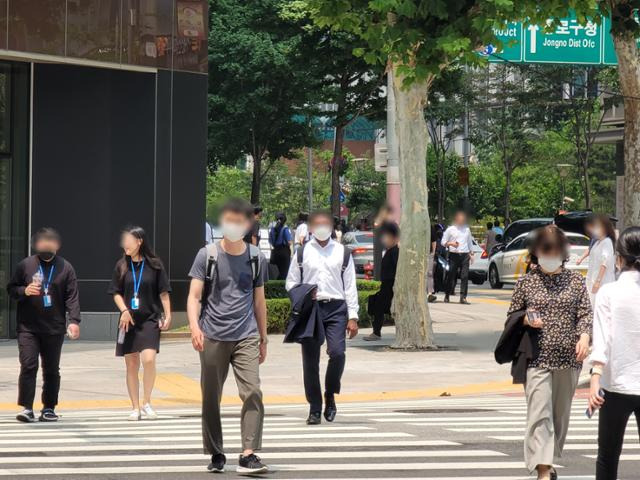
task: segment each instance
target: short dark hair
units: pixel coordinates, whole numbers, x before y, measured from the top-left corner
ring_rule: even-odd
[[[332,213],[326,210],[318,210],[311,213],[308,218],[308,223],[311,224],[319,218],[323,217],[327,218],[333,225],[333,217]]]
[[[307,222],[309,215],[308,213],[304,212],[300,212],[298,215],[298,221],[301,222]]]
[[[221,208],[220,213],[221,215],[228,212],[240,214],[251,220],[253,216],[254,207],[246,200],[239,198],[230,198],[225,202]]]
[[[488,230],[491,230],[493,228],[494,224],[492,222],[488,222],[486,225]]]
[[[56,243],[61,244],[62,240],[61,236],[57,230],[51,227],[42,227],[35,231],[35,232],[32,236],[32,247],[35,247],[36,243],[41,240],[48,240],[58,242]]]
[[[253,214],[256,215],[260,214],[263,212],[263,208],[259,205],[254,205],[253,210]]]
[[[635,226],[625,229],[621,234],[617,241],[617,245],[616,249],[624,264],[623,270],[629,270],[634,269],[640,272],[640,227]]]
[[[392,222],[384,222],[379,228],[379,232],[382,236],[382,234],[387,234],[392,236],[397,239],[400,235],[400,230],[397,224]]]
[[[537,252],[547,253],[553,251],[560,251],[563,259],[563,265],[568,260],[570,243],[567,237],[563,231],[555,225],[551,224],[536,229],[532,234],[531,240],[529,244],[529,264],[538,265],[538,259]]]
[[[497,219],[495,219],[493,223],[495,227],[499,227],[500,225],[500,221]]]

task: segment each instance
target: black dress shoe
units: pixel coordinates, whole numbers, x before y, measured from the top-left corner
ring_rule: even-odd
[[[450,301],[449,295],[445,295],[444,299],[444,303],[449,303]]]
[[[337,413],[337,409],[334,397],[332,396],[325,396],[325,403],[324,418],[329,422],[333,422],[335,419]]]
[[[558,480],[558,475],[556,470],[554,469],[556,468],[552,468],[550,472],[550,479],[553,480]]]
[[[429,303],[433,303],[436,302],[437,298],[436,295],[432,294],[431,293],[428,297],[428,301]]]
[[[321,424],[321,413],[319,412],[310,412],[306,422],[308,426],[309,425],[317,425]]]
[[[467,301],[466,297],[461,297],[460,300],[460,304],[469,305],[471,304]]]

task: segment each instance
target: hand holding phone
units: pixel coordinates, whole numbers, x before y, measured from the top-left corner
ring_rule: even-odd
[[[533,328],[542,328],[543,324],[542,318],[540,312],[533,310],[527,310],[526,315],[526,324]]]

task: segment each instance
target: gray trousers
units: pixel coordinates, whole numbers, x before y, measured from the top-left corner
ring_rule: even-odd
[[[240,397],[243,403],[240,420],[241,424],[241,441],[243,450],[257,450],[261,448],[264,417],[264,410],[259,375],[259,337],[251,337],[237,342],[205,340],[204,351],[200,353],[201,369],[202,409],[202,426],[204,451],[211,455],[224,453],[220,406],[223,388],[231,364],[233,369]]]
[[[530,472],[535,472],[537,465],[554,465],[554,460],[561,457],[568,429],[572,402],[579,378],[580,371],[576,369],[551,370],[542,368],[528,368],[525,386],[527,406],[527,424],[524,443],[524,456],[526,465]]]

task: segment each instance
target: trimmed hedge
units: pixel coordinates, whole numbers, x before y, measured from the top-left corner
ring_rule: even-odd
[[[285,280],[269,280],[265,285],[265,294],[267,299],[278,299],[289,298],[285,288]],[[380,287],[380,282],[371,280],[364,280],[358,279],[356,282],[358,291],[361,292],[369,291],[374,293],[378,291]]]
[[[267,305],[268,319],[267,323],[268,333],[283,333],[286,327],[290,314],[291,306],[288,298],[267,298],[266,303]],[[377,286],[375,290],[359,290],[358,295],[359,303],[360,307],[359,312],[359,325],[362,327],[367,327],[371,325],[371,318],[367,312],[368,301],[368,297],[377,291]],[[379,282],[368,282],[377,284]]]

